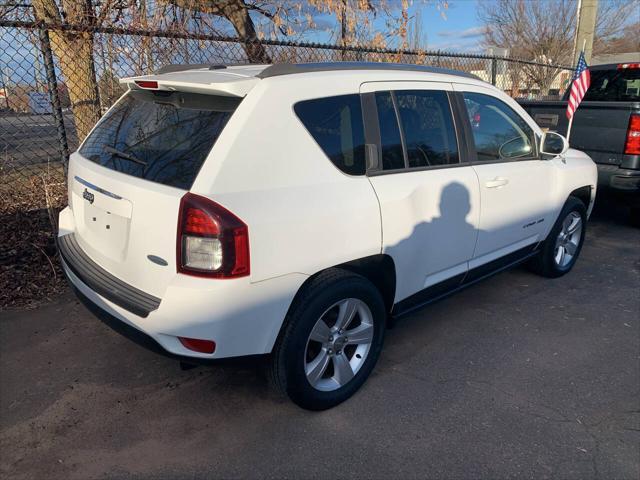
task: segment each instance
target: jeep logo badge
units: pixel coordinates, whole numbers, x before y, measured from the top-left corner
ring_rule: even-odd
[[[85,188],[85,189],[82,196],[86,200],[91,204],[94,202],[94,194],[90,192]]]

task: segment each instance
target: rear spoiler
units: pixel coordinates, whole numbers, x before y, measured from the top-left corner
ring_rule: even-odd
[[[170,91],[177,91],[236,97],[244,97],[261,80],[255,77],[205,70],[191,70],[165,74],[130,77],[121,79],[120,83],[133,90]]]

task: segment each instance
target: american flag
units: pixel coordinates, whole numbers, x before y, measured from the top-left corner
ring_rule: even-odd
[[[581,52],[579,58],[572,80],[572,84],[566,114],[568,119],[571,119],[587,91],[590,85],[590,73],[584,57],[584,52]]]

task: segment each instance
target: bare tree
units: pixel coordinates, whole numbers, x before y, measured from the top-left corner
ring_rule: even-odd
[[[386,19],[387,37],[395,36],[401,39],[402,46],[407,47],[407,33],[409,0],[403,0],[399,3],[394,0],[309,0],[306,4],[293,0],[163,0],[193,14],[204,14],[228,20],[236,32],[244,41],[243,45],[249,61],[264,63],[272,60],[260,42],[261,35],[260,22],[265,20],[272,29],[272,36],[282,35],[290,37],[296,34],[297,27],[302,30],[315,28],[315,17],[329,14],[334,17],[338,32],[338,41],[345,49],[340,56],[346,60],[346,47],[373,41],[377,46],[383,46],[382,35],[372,33],[373,20],[380,10]],[[200,17],[197,23],[203,23]]]
[[[161,2],[175,6],[192,14],[192,26],[202,30],[208,27],[215,32],[211,18],[226,19],[234,27],[235,33],[243,39],[243,46],[249,61],[263,63],[273,60],[259,40],[265,36],[263,26],[270,30],[271,37],[284,36],[291,38],[317,28],[316,19],[324,15],[334,17],[330,29],[337,31],[337,42],[345,48],[340,52],[340,59],[358,59],[358,55],[352,55],[347,47],[365,44],[381,47],[386,46],[388,41],[398,41],[398,48],[407,49],[409,45],[409,24],[413,17],[409,13],[410,7],[416,3],[435,3],[442,15],[448,4],[446,0],[309,0],[302,2],[295,0],[159,0]],[[374,20],[378,17],[384,18],[384,29],[374,29]]]
[[[238,36],[243,39],[244,49],[250,62],[261,63],[270,63],[270,57],[258,37],[256,27],[251,16],[251,11],[277,22],[281,22],[277,2],[274,2],[270,5],[265,1],[239,0],[166,0],[171,4],[190,11],[203,13],[227,19],[232,25]],[[287,33],[283,26],[281,30],[283,34]]]
[[[550,64],[562,64],[568,62],[571,56],[573,27],[571,19],[575,13],[575,4],[569,0],[542,0],[530,2],[525,0],[497,0],[493,5],[483,1],[479,6],[479,16],[486,26],[485,40],[486,44],[509,49],[510,56]],[[550,86],[561,69],[533,66],[527,66],[521,69],[524,76],[535,84],[546,94]]]
[[[595,54],[602,53],[618,53],[640,51],[640,36],[638,33],[640,30],[640,5],[637,0],[601,0],[598,5],[598,14],[596,20],[596,32],[593,50]],[[628,22],[632,19],[633,23]]]
[[[341,60],[348,60],[349,58],[347,47],[352,47],[358,44],[362,39],[370,33],[371,25],[377,13],[374,3],[370,0],[309,0],[309,22],[312,26],[314,23],[313,17],[317,15],[328,14],[334,16],[337,21],[337,35],[339,44],[343,47],[341,54]]]
[[[93,53],[94,40],[92,31],[73,31],[51,30],[49,32],[52,50],[59,59],[61,69],[68,87],[78,137],[81,142],[100,117],[100,106]],[[89,28],[100,24],[104,19],[104,14],[97,14],[91,0],[82,2],[75,0],[32,0],[36,19],[49,24],[60,24],[64,21],[70,24],[85,26]],[[105,15],[109,8],[103,8]]]
[[[605,38],[600,37],[596,37],[594,44],[594,54],[615,53],[640,52],[640,35],[637,34],[640,30],[640,21],[635,22],[626,26],[619,32]]]
[[[442,17],[449,6],[447,0],[308,0],[309,6],[314,10],[311,14],[330,14],[336,18],[338,26],[338,42],[344,46],[365,45],[383,47],[390,43],[395,45],[400,49],[418,48],[422,42],[422,33],[421,6],[428,3],[435,4]],[[384,29],[376,29],[373,21],[381,18],[384,22]],[[413,15],[409,13],[410,6],[415,6]]]
[[[571,60],[575,30],[575,20],[577,4],[576,0],[500,0],[490,3],[485,0],[479,4],[478,16],[486,27],[485,44],[509,49],[510,56],[538,62],[548,65],[568,64]],[[609,0],[600,2],[596,30],[596,45],[621,32],[629,16],[637,6],[637,0]],[[561,69],[544,66],[525,65],[521,69],[524,83],[531,83],[540,89],[542,94],[547,94],[551,85]]]

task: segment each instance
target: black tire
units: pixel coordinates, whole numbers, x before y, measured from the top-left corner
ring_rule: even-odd
[[[385,306],[380,293],[374,285],[364,277],[341,269],[333,268],[323,272],[311,280],[298,294],[289,310],[282,330],[271,355],[270,370],[271,380],[276,389],[285,394],[300,407],[310,410],[326,410],[348,399],[360,388],[372,371],[380,355],[384,338],[386,318]],[[363,363],[350,381],[335,390],[329,391],[321,391],[313,387],[307,378],[305,367],[308,339],[316,323],[331,306],[342,300],[353,298],[363,301],[370,310],[373,321],[373,340]]]
[[[531,260],[530,266],[533,271],[548,278],[556,278],[564,275],[572,269],[578,258],[583,245],[586,233],[587,218],[585,205],[580,200],[574,197],[569,197],[558,217],[546,240],[542,243],[541,250],[538,255]],[[563,228],[563,223],[568,216],[575,213],[579,215],[582,222],[582,226],[581,235],[575,253],[567,265],[559,265],[555,259],[556,251],[556,242]]]

